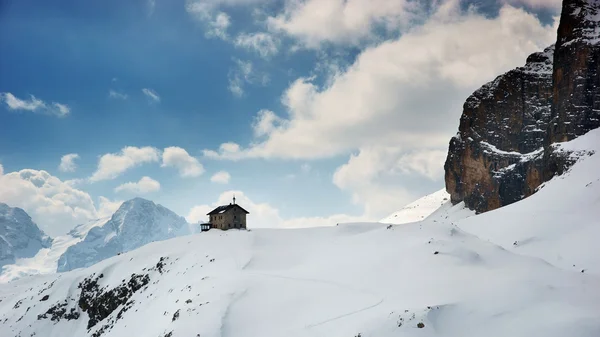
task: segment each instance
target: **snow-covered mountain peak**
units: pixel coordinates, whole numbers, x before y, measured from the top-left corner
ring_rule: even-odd
[[[58,271],[65,271],[77,268],[89,266],[109,257],[138,248],[150,242],[163,240],[191,233],[189,225],[185,219],[163,206],[142,198],[134,198],[123,203],[110,219],[102,226],[92,228],[87,234],[84,240],[69,248],[60,258],[58,264]]]
[[[142,198],[137,197],[123,203],[119,209],[115,212],[109,223],[112,227],[116,235],[121,235],[128,240],[124,241],[126,251],[140,247],[136,243],[136,236],[153,237],[160,240],[161,237],[171,237],[189,234],[189,228],[185,219],[163,206]],[[132,247],[126,245],[131,243]]]
[[[49,247],[52,241],[44,232],[40,230],[27,213],[22,209],[17,207],[13,208],[4,203],[0,203],[0,267],[4,265],[13,263],[19,258],[25,258],[33,256],[42,248]]]
[[[0,284],[10,282],[28,276],[50,274],[56,273],[58,260],[68,248],[82,241],[90,230],[95,227],[102,226],[111,219],[109,217],[91,220],[82,224],[78,225],[65,235],[60,236],[53,238],[52,245],[48,248],[42,248],[34,256],[26,258],[19,258],[13,264],[5,265],[0,274]]]

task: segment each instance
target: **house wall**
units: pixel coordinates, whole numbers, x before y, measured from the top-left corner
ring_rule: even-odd
[[[222,214],[212,215],[208,218],[215,228],[225,230],[233,228],[239,228],[246,229],[246,213],[239,208],[240,207],[235,207]]]

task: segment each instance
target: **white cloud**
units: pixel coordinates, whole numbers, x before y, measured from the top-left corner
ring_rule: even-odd
[[[276,115],[273,111],[267,110],[260,110],[255,118],[252,126],[255,136],[259,137],[271,134],[278,126],[281,123],[282,119]]]
[[[231,177],[229,173],[225,171],[220,171],[216,173],[211,177],[210,181],[216,183],[225,184],[229,183]]]
[[[243,33],[237,36],[234,42],[235,46],[246,48],[258,53],[261,57],[266,58],[270,58],[278,53],[279,45],[279,40],[272,34],[263,32],[249,33]]]
[[[195,158],[189,155],[185,149],[178,147],[168,147],[164,149],[162,159],[162,163],[161,167],[173,167],[177,168],[181,177],[195,177],[199,176],[204,173],[204,168],[202,164]]]
[[[205,36],[208,38],[219,38],[223,40],[228,40],[229,38],[227,31],[231,23],[231,18],[227,13],[216,10],[218,3],[215,1],[188,1],[186,5],[186,11],[197,20],[203,23],[206,29]]]
[[[86,179],[78,178],[74,179],[65,180],[64,183],[72,187],[75,187],[84,183],[87,181]]]
[[[128,95],[111,89],[109,92],[108,96],[109,98],[125,100],[128,98]]]
[[[308,174],[312,169],[311,165],[306,163],[305,163],[301,165],[301,170],[304,174]]]
[[[77,169],[77,165],[75,163],[75,159],[79,159],[79,155],[75,153],[70,153],[72,154],[67,154],[61,157],[61,161],[59,166],[59,170],[62,172],[73,172]]]
[[[426,177],[429,179],[434,181],[443,179],[444,173],[443,167],[447,152],[444,150],[421,150],[402,155],[397,162],[397,168],[402,172],[406,174],[416,173]]]
[[[0,201],[6,203],[10,206],[23,208],[45,232],[52,236],[61,235],[65,233],[76,225],[98,217],[98,213],[89,194],[83,191],[76,189],[45,171],[41,171],[30,169],[24,169],[17,172],[11,172],[0,176]]]
[[[416,198],[402,184],[397,172],[397,163],[402,153],[397,147],[364,147],[356,155],[352,155],[347,163],[339,167],[334,174],[333,183],[341,189],[351,193],[355,204],[360,205],[364,208],[364,214],[370,217],[378,219],[398,209]]]
[[[213,36],[225,40],[228,38],[227,30],[231,24],[231,21],[229,15],[223,12],[218,12],[209,22],[209,29],[207,32],[207,36]]]
[[[143,88],[142,91],[151,101],[157,103],[161,101],[161,99],[157,92],[152,89],[147,88]]]
[[[214,159],[275,158],[307,160],[337,156],[357,151],[347,163],[339,167],[333,179],[335,185],[351,194],[355,203],[362,206],[367,217],[383,216],[419,196],[413,193],[416,178],[428,185],[441,179],[444,159],[449,139],[456,131],[464,100],[476,89],[505,71],[524,64],[527,56],[553,43],[556,37],[556,27],[544,26],[534,15],[508,5],[502,7],[497,17],[489,17],[470,10],[462,10],[459,1],[443,1],[423,24],[407,30],[399,37],[364,49],[350,66],[334,68],[320,86],[314,78],[299,78],[290,85],[281,98],[285,111],[277,114],[266,110],[259,111],[252,125],[255,138],[245,148],[232,142],[223,144],[218,150],[205,150],[203,155]],[[299,2],[300,7],[312,1]]]
[[[267,22],[271,30],[283,32],[298,39],[305,46],[311,48],[319,48],[323,43],[346,44],[352,44],[356,45],[375,36],[374,31],[378,29],[383,29],[389,31],[395,31],[402,27],[407,27],[417,15],[423,11],[416,1],[400,0],[307,0],[305,1],[287,1],[283,13],[269,18]]]
[[[562,0],[504,0],[505,4],[506,3],[517,5],[526,5],[532,8],[540,9],[541,8],[558,10],[561,8]]]
[[[22,100],[17,98],[11,93],[7,92],[2,94],[3,99],[10,109],[17,110],[22,110],[35,111],[45,107],[47,105],[43,101],[36,98],[35,96],[31,95],[29,100]]]
[[[269,76],[255,69],[252,62],[248,61],[243,61],[238,59],[234,59],[235,65],[229,72],[228,76],[229,82],[228,89],[237,97],[243,96],[244,92],[244,84],[255,84],[266,85],[269,81]]]
[[[345,72],[334,74],[325,87],[319,87],[311,78],[300,78],[293,82],[281,98],[287,112],[276,116],[259,111],[258,122],[265,120],[266,128],[260,127],[254,130],[271,130],[267,133],[255,131],[263,140],[253,142],[246,148],[239,148],[235,151],[204,151],[211,158],[235,159],[263,157],[302,159],[326,158],[369,146],[390,146],[401,147],[407,152],[423,149],[446,149],[448,140],[455,132],[465,98],[481,85],[501,73],[524,63],[526,56],[552,43],[555,38],[556,27],[543,26],[536,17],[520,9],[504,5],[497,18],[489,18],[470,11],[462,12],[457,2],[450,2],[441,7],[427,23],[404,34],[398,38],[364,50]],[[268,120],[277,120],[277,124],[268,124]]]
[[[32,95],[31,94],[29,100],[23,100],[16,97],[11,93],[7,92],[3,93],[0,93],[0,101],[4,101],[10,110],[23,110],[32,112],[60,117],[66,117],[70,112],[70,107],[65,104],[54,102],[48,104]]]
[[[219,151],[207,150],[203,150],[203,156],[213,159],[230,159],[234,160],[242,158],[246,156],[243,152],[242,154],[239,144],[231,142],[220,144]]]
[[[4,169],[2,165],[0,163],[0,176],[2,176],[4,172]]]
[[[238,76],[231,76],[230,74],[229,79],[228,89],[234,96],[239,97],[243,96],[244,92],[243,85],[241,78]]]
[[[65,116],[69,114],[70,113],[70,109],[67,105],[59,103],[54,102],[53,104],[52,102],[52,111],[56,111],[53,113],[56,114],[58,116]]]
[[[160,152],[158,149],[151,147],[143,147],[141,148],[129,146],[124,148],[118,153],[114,153],[106,154],[100,157],[97,169],[90,178],[90,181],[95,182],[103,180],[107,180],[114,179],[127,170],[145,163],[155,162],[159,161]]]
[[[100,196],[99,199],[99,205],[97,211],[97,216],[98,218],[110,216],[116,212],[123,202],[122,200],[114,201],[102,196]]]
[[[333,226],[339,223],[348,222],[355,222],[366,221],[367,218],[360,216],[351,216],[340,214],[324,217],[282,218],[278,209],[267,203],[254,202],[242,192],[233,190],[222,193],[219,197],[217,202],[211,205],[199,205],[192,208],[186,218],[188,222],[193,223],[204,222],[208,220],[206,214],[217,206],[231,203],[234,193],[237,201],[235,202],[251,213],[247,217],[248,228],[293,228],[310,227]]]
[[[123,184],[116,187],[114,191],[118,193],[121,192],[126,192],[134,194],[146,194],[160,190],[160,183],[157,181],[147,176],[143,176],[138,182],[128,182]]]

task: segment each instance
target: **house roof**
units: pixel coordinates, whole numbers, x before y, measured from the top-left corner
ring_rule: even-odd
[[[225,205],[219,206],[207,214],[207,215],[222,214],[236,207],[240,208],[243,211],[247,214],[249,214],[249,212],[240,206],[236,204],[228,204],[230,205]]]

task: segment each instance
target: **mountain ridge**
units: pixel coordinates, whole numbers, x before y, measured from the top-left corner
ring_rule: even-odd
[[[57,271],[62,272],[88,266],[115,255],[135,249],[154,241],[159,241],[183,235],[192,234],[192,230],[185,219],[163,206],[142,198],[135,198],[124,202],[105,224],[90,229],[83,240],[68,248],[58,261]]]
[[[23,209],[16,207],[11,207],[4,203],[0,203],[0,268],[5,265],[14,263],[19,258],[28,258],[34,256],[40,249],[49,247],[52,243],[52,239],[44,233]]]

